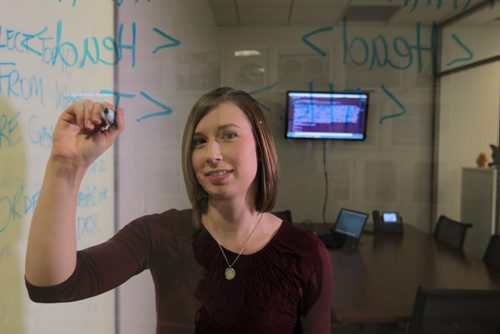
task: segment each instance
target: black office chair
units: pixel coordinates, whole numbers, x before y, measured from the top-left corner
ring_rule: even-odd
[[[272,213],[280,218],[284,221],[290,223],[292,223],[292,219],[291,210],[281,210],[283,211],[278,211],[272,212]]]
[[[413,334],[496,334],[500,333],[500,290],[470,290],[438,289],[418,287],[411,319],[408,328],[408,333]]]
[[[468,229],[472,227],[472,224],[455,221],[444,215],[441,215],[438,220],[433,234],[436,239],[440,241],[448,244],[460,250],[463,250],[463,246]]]
[[[500,235],[498,234],[493,234],[490,238],[485,252],[483,258],[483,260],[486,264],[489,267],[497,269],[500,269]]]

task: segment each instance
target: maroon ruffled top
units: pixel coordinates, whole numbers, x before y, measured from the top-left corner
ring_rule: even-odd
[[[288,223],[283,223],[271,240],[262,250],[250,255],[242,255],[234,265],[237,275],[232,281],[226,280],[224,274],[227,265],[216,242],[204,228],[195,231],[192,226],[192,210],[171,210],[160,214],[144,216],[135,220],[123,228],[111,239],[99,245],[78,251],[76,271],[65,282],[51,287],[36,287],[25,281],[31,300],[48,303],[74,301],[94,296],[114,288],[146,269],[150,270],[155,284],[157,319],[157,333],[186,333],[186,330],[178,331],[179,324],[191,329],[187,332],[204,333],[302,333],[302,327],[313,327],[319,324],[329,324],[331,299],[331,265],[328,253],[320,240],[311,233],[297,228]],[[238,255],[224,249],[229,262]],[[320,326],[320,332],[329,333],[329,329]]]

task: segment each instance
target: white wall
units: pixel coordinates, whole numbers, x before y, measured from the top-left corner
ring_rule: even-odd
[[[438,177],[438,206],[437,214],[446,214],[455,219],[460,219],[460,199],[462,167],[476,167],[476,159],[480,152],[486,153],[491,161],[491,150],[489,145],[498,143],[499,128],[500,88],[500,63],[498,62],[443,77],[440,86],[439,137],[438,148],[439,152]]]

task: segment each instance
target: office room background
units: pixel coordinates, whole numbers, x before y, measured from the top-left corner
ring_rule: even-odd
[[[114,102],[125,108],[126,128],[117,145],[92,165],[78,196],[77,239],[80,248],[106,240],[119,228],[138,216],[173,208],[188,208],[181,169],[181,138],[186,117],[195,100],[206,91],[224,84],[249,91],[261,105],[276,139],[280,168],[280,183],[276,210],[291,209],[294,222],[333,222],[342,206],[368,213],[375,209],[399,211],[405,223],[429,232],[440,214],[475,224],[465,245],[466,251],[481,256],[490,233],[497,228],[497,167],[477,168],[476,159],[481,152],[493,163],[491,144],[499,146],[500,83],[500,1],[280,0],[139,0],[103,1],[51,0],[37,1],[2,1],[0,8],[0,333],[153,333],[155,329],[154,289],[147,271],[116,290],[86,301],[62,305],[40,305],[29,302],[24,286],[24,259],[27,233],[51,144],[52,131],[59,113],[75,99],[88,98]],[[362,142],[323,140],[293,140],[284,138],[286,90],[369,92],[367,139]]]

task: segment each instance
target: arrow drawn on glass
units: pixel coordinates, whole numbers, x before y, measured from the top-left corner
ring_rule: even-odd
[[[457,58],[451,61],[446,64],[448,66],[450,66],[456,63],[461,62],[468,61],[472,59],[473,59],[473,52],[454,34],[451,35],[451,36],[454,40],[462,49],[466,51],[467,55],[468,56]]]
[[[163,32],[157,28],[153,28],[152,30],[162,36],[169,40],[172,43],[161,45],[157,47],[153,50],[153,53],[155,53],[162,49],[167,48],[174,47],[180,45],[181,43],[180,41],[167,34]]]
[[[331,31],[333,30],[333,26],[327,26],[329,27],[325,27],[317,29],[311,32],[306,34],[302,37],[302,41],[320,55],[325,57],[326,53],[326,52],[321,49],[311,42],[309,41],[309,37],[322,32]]]
[[[402,116],[406,113],[406,110],[403,104],[383,85],[382,84],[381,88],[384,93],[398,106],[401,111],[398,113],[382,116],[379,120],[379,124],[382,124],[385,120],[393,118],[398,118]]]
[[[172,109],[152,97],[143,91],[141,91],[140,94],[142,96],[147,100],[151,102],[162,109],[161,111],[145,115],[137,119],[137,122],[139,122],[146,119],[154,117],[170,115],[172,113]]]

